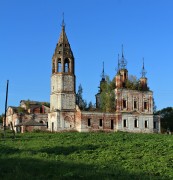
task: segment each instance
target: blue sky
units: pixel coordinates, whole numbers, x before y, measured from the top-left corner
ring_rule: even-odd
[[[62,13],[65,14],[66,31],[75,59],[76,87],[81,83],[83,88],[83,96],[85,100],[95,102],[95,94],[97,93],[102,69],[102,63],[104,60],[105,68],[105,72],[111,79],[116,75],[117,59],[118,53],[121,53],[121,45],[124,44],[124,55],[128,62],[127,66],[129,73],[140,78],[142,65],[142,59],[144,56],[149,87],[153,91],[157,109],[161,109],[168,106],[172,106],[173,98],[173,85],[172,81],[173,53],[173,0],[73,0],[0,0],[0,60],[1,64],[0,77],[0,113],[4,112],[6,81],[9,78],[9,95],[8,106],[18,106],[21,99],[26,99],[42,101],[49,101],[50,93],[51,59],[61,31]]]

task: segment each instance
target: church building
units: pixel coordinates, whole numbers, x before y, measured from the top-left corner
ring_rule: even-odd
[[[53,132],[66,131],[73,131],[73,130],[81,132],[98,131],[120,131],[135,132],[154,133],[152,132],[160,133],[160,122],[159,117],[153,115],[153,93],[148,87],[147,83],[146,72],[143,64],[142,70],[141,77],[139,81],[139,86],[135,88],[129,88],[127,84],[128,80],[128,71],[126,65],[126,61],[122,50],[122,57],[118,61],[118,69],[117,73],[115,77],[115,87],[114,91],[115,99],[115,112],[104,112],[99,110],[100,104],[101,103],[100,92],[96,93],[96,107],[95,111],[89,111],[81,110],[76,103],[76,88],[75,65],[75,61],[72,50],[65,31],[65,25],[63,20],[62,26],[62,30],[52,58],[51,92],[50,97],[50,111],[48,114],[48,130]],[[100,84],[107,80],[103,76],[100,82]]]

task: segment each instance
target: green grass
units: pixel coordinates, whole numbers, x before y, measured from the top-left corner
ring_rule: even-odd
[[[120,132],[116,133],[88,133],[67,132],[63,133],[58,133],[54,134],[48,133],[34,133],[18,134],[15,140],[7,136],[5,140],[1,138],[0,143],[0,179],[129,179],[173,179],[173,136],[154,134],[140,134],[124,133]]]

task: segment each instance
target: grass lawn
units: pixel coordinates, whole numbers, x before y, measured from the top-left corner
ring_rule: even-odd
[[[0,141],[0,179],[78,179],[138,179],[173,179],[173,136],[169,135],[149,134],[142,134],[124,133],[120,132],[116,133],[106,133],[102,132],[96,133],[79,133],[75,132],[55,133],[45,133],[33,133],[17,134],[16,139],[12,139],[8,136],[5,140],[1,138]]]

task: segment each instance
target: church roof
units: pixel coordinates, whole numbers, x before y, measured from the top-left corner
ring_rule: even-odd
[[[73,57],[73,53],[71,49],[70,44],[67,37],[65,30],[65,28],[64,19],[62,23],[62,28],[60,36],[57,44],[56,47],[54,55],[57,54],[59,55],[57,56],[65,57],[69,57],[67,56],[72,57]]]
[[[14,126],[45,126],[47,125],[34,121],[36,120],[32,119],[26,122],[23,122],[16,125]]]
[[[58,43],[59,44],[64,43],[62,44],[66,43],[64,44],[69,44],[67,36],[65,30],[65,25],[62,25],[62,29]]]

